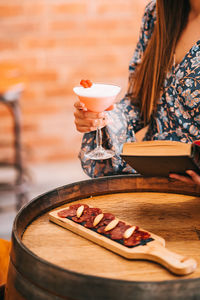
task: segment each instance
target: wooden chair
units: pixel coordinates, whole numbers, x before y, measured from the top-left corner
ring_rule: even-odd
[[[0,103],[7,106],[11,114],[13,120],[14,148],[14,160],[12,163],[2,162],[0,163],[0,167],[10,167],[15,169],[16,173],[15,183],[1,183],[0,188],[4,190],[9,188],[15,192],[16,198],[16,210],[20,209],[28,200],[27,191],[27,172],[24,166],[22,155],[21,129],[21,113],[19,104],[21,95],[24,89],[25,81],[23,77],[21,76],[19,67],[11,64],[0,64]]]

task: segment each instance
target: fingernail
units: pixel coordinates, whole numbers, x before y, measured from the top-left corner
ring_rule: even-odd
[[[192,170],[186,170],[186,173],[191,174],[193,173]]]
[[[77,108],[81,111],[87,111],[87,108],[81,107]]]

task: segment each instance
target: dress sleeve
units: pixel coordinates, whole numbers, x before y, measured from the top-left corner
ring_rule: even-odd
[[[131,98],[132,91],[130,83],[134,74],[136,66],[141,62],[141,59],[147,44],[152,34],[155,17],[155,0],[147,5],[142,21],[139,39],[132,59],[129,66],[129,84],[127,92],[124,98],[118,103],[117,103],[112,111],[107,112],[110,123],[102,129],[103,148],[115,150],[116,155],[110,159],[97,161],[86,158],[85,153],[92,150],[96,147],[96,131],[87,133],[83,136],[81,149],[79,155],[83,169],[87,175],[93,178],[112,175],[127,174],[137,173],[136,171],[129,166],[120,156],[124,142],[135,142],[135,133],[143,127],[143,123],[140,117],[139,101],[135,101],[133,105]]]

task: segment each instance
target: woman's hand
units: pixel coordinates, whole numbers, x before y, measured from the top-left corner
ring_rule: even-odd
[[[200,176],[195,172],[191,170],[187,170],[186,172],[189,176],[189,177],[181,175],[175,174],[170,174],[169,177],[175,179],[179,180],[186,183],[192,184],[196,184],[200,186]]]
[[[76,129],[80,132],[83,133],[94,131],[98,128],[97,127],[103,128],[104,127],[109,123],[109,121],[105,112],[97,113],[89,111],[88,111],[83,102],[77,101],[74,105],[75,109],[76,109],[74,113]],[[111,110],[115,107],[112,105],[106,110]]]

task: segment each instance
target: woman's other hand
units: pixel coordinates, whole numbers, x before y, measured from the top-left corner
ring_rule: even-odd
[[[169,177],[189,184],[196,184],[200,186],[200,176],[195,172],[191,170],[187,170],[186,172],[189,176],[190,177],[176,174],[170,174]]]
[[[74,103],[75,110],[74,115],[75,119],[75,123],[77,131],[84,133],[94,131],[99,127],[102,128],[106,126],[109,122],[106,112],[97,113],[95,112],[88,111],[83,102],[78,101]],[[106,110],[111,110],[115,107],[112,105]]]

